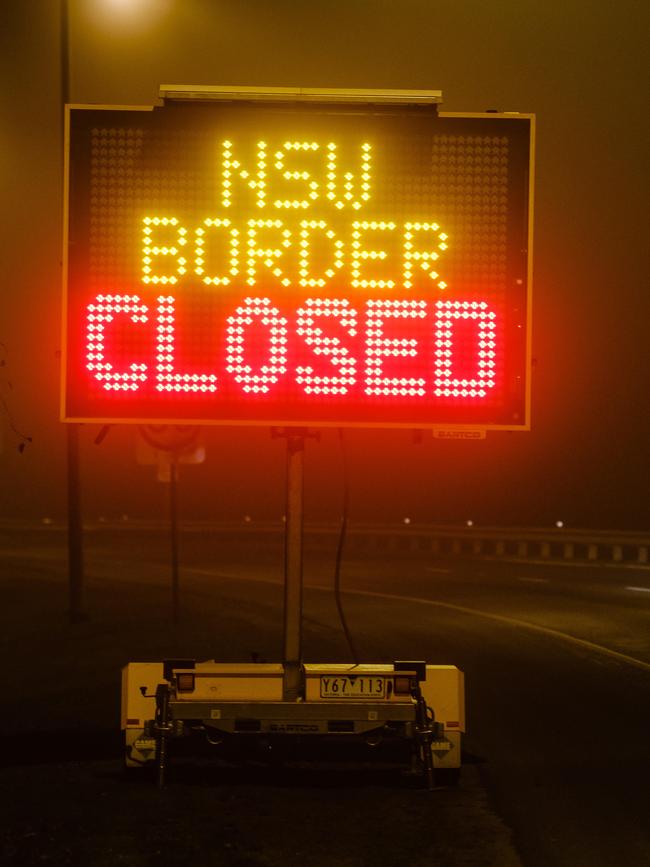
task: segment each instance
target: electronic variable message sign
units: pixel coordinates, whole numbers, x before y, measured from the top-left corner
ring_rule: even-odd
[[[443,427],[526,429],[529,423],[530,263],[532,116],[512,114],[444,114],[413,99],[359,101],[331,93],[322,98],[168,100],[156,108],[72,106],[68,112],[63,391],[63,420],[76,421],[438,428]]]

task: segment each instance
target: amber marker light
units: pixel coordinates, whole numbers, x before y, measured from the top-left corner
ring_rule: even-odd
[[[194,673],[176,673],[176,688],[177,692],[192,692],[195,688],[195,677]]]

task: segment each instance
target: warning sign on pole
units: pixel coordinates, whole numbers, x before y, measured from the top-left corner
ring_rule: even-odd
[[[305,101],[283,93],[255,99],[223,98],[200,101],[168,100],[156,108],[75,106],[68,109],[65,322],[62,415],[64,420],[141,423],[527,429],[529,422],[531,161],[534,118],[515,114],[446,114],[416,94],[392,100],[332,92]]]

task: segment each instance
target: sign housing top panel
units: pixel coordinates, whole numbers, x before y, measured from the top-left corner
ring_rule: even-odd
[[[327,88],[329,89],[312,88],[185,85],[161,85],[159,93],[162,99],[203,101],[216,100],[240,101],[245,100],[287,102],[349,103],[353,102],[365,104],[405,104],[436,105],[442,102],[442,91],[408,90],[400,89],[382,90]]]

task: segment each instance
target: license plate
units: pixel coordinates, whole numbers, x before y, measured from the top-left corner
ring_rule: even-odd
[[[365,698],[384,699],[386,695],[386,678],[377,676],[359,675],[351,676],[320,676],[320,698],[350,698],[361,699]]]

